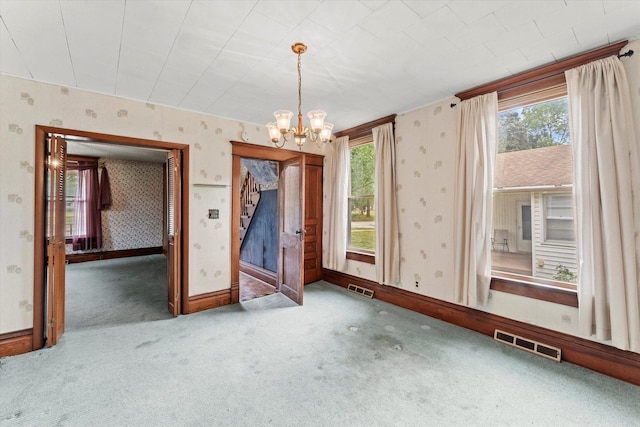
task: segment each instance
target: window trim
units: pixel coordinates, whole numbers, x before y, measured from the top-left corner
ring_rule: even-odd
[[[389,123],[395,124],[396,113],[380,118],[363,124],[334,133],[334,136],[337,138],[346,136],[349,137],[349,148],[352,148],[352,144],[362,144],[368,142],[362,142],[369,138],[369,142],[373,142],[372,131],[373,128]],[[346,259],[362,262],[370,264],[375,264],[375,253],[366,251],[347,248],[346,253]]]
[[[529,103],[531,95],[540,96],[542,101],[545,96],[556,96],[558,88],[566,87],[565,71],[585,64],[617,54],[629,42],[625,40],[605,46],[564,59],[557,62],[539,67],[455,94],[460,100],[465,100],[492,92],[497,92],[500,106],[508,104],[510,108],[515,108],[520,103]],[[545,284],[536,279],[536,282],[519,280],[508,274],[499,273],[492,271],[492,276],[490,289],[508,293],[570,306],[577,307],[577,285],[565,284],[561,282]]]
[[[347,254],[352,256],[347,256],[347,259],[361,260],[366,259],[362,262],[370,262],[373,256],[373,264],[375,261],[375,250],[369,250],[362,248],[353,247],[349,246],[351,227],[351,222],[349,219],[348,226],[348,231]],[[373,135],[371,134],[349,141],[349,150],[368,144],[373,144]],[[351,206],[350,201],[354,198],[363,197],[372,197],[375,201],[374,195],[357,196],[355,197],[351,195],[351,191],[349,188],[349,193],[347,197],[348,206]]]

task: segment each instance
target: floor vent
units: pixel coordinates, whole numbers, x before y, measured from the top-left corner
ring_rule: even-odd
[[[559,362],[561,361],[561,349],[528,339],[496,329],[494,333],[494,339],[496,340],[512,346],[553,360]]]
[[[347,290],[352,292],[369,298],[373,298],[374,292],[374,291],[365,288],[352,284],[348,284]]]

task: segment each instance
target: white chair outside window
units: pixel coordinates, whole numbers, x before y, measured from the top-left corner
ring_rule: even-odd
[[[492,250],[496,250],[497,247],[503,251],[501,252],[509,252],[508,237],[508,230],[500,229],[495,229],[493,238],[491,240],[492,246]]]

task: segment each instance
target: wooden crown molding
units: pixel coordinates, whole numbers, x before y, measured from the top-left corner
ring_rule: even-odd
[[[393,123],[397,115],[393,114],[388,116],[369,122],[344,130],[334,133],[335,138],[346,136],[351,140],[359,138],[366,136],[371,133],[373,128],[380,126],[387,123]]]
[[[625,40],[616,43],[570,57],[565,59],[492,82],[459,93],[455,95],[462,101],[481,95],[497,91],[499,100],[521,95],[523,93],[539,90],[546,87],[559,85],[565,82],[564,71],[601,59],[617,54],[629,42]]]

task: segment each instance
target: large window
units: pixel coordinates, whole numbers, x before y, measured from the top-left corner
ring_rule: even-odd
[[[351,144],[350,153],[350,161],[351,165],[350,178],[349,211],[348,250],[366,252],[375,252],[375,221],[374,198],[375,166],[375,154],[374,145],[370,137],[363,140],[356,140]]]
[[[566,282],[574,282],[577,269],[577,258],[575,242],[573,196],[573,162],[568,122],[568,99],[556,89],[554,97],[537,102],[535,94],[531,94],[524,105],[502,103],[498,118],[498,150],[494,180],[492,266],[495,275],[506,273],[537,279]]]

